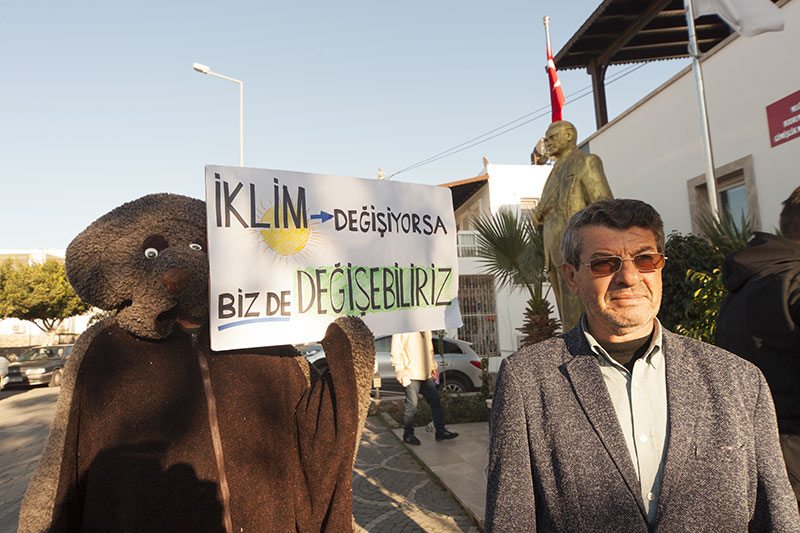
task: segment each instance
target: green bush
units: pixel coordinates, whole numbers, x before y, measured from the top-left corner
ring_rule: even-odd
[[[665,254],[668,258],[662,271],[663,288],[661,308],[658,317],[662,324],[668,329],[674,331],[678,325],[689,321],[700,319],[703,315],[702,311],[691,305],[694,300],[694,294],[697,289],[688,275],[689,271],[711,275],[715,269],[721,268],[722,259],[719,253],[706,239],[692,234],[684,235],[674,231],[667,236]]]
[[[721,305],[727,293],[721,281],[721,269],[726,255],[746,247],[753,230],[749,220],[743,213],[738,223],[725,211],[721,212],[719,219],[715,218],[706,210],[694,219],[705,238],[673,232],[668,236],[666,243],[666,255],[668,259],[662,272],[663,286],[662,308],[658,316],[664,326],[683,335],[711,343],[714,339],[714,332]]]
[[[689,281],[696,289],[693,294],[693,298],[686,313],[692,317],[677,325],[675,329],[677,333],[709,343],[714,343],[715,330],[720,308],[727,292],[721,281],[721,269],[716,269],[710,274],[689,270],[688,277]]]
[[[481,380],[480,395],[484,400],[492,397],[493,392],[492,390],[491,377],[489,373],[489,361],[488,357],[481,357]]]
[[[444,391],[440,394],[445,424],[453,424],[479,422],[489,421],[489,411],[484,397],[479,394],[451,394]],[[382,411],[388,414],[401,425],[403,425],[404,403],[401,399],[395,402],[384,402],[381,407]],[[413,422],[414,426],[424,426],[433,421],[427,401],[421,398]]]

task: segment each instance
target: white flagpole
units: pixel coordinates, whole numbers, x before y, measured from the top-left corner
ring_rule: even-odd
[[[714,218],[719,220],[718,196],[714,171],[714,166],[710,133],[700,59],[700,53],[697,41],[692,0],[684,0],[689,37],[689,52],[692,57],[692,66],[696,83],[697,96],[704,149],[706,172],[706,180],[709,204]]]
[[[543,21],[545,29],[546,37],[546,42],[548,53],[551,49],[550,31],[549,28],[550,18],[549,16],[545,16],[544,18],[543,16]]]

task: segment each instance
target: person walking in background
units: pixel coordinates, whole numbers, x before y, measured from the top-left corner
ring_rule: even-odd
[[[419,393],[421,393],[429,405],[436,432],[435,437],[436,441],[452,439],[458,436],[458,433],[448,431],[445,427],[439,393],[436,385],[438,381],[438,371],[434,356],[431,331],[396,334],[392,336],[391,353],[391,361],[396,374],[397,381],[401,383],[405,390],[404,434],[403,441],[408,444],[419,445],[420,441],[414,434],[413,420],[417,409]]]
[[[781,236],[756,231],[746,247],[726,257],[722,271],[722,282],[730,292],[723,302],[716,326],[716,344],[736,354],[758,366],[764,374],[774,399],[780,440],[789,477],[796,497],[800,502],[800,186],[783,203],[779,221]]]
[[[800,532],[800,517],[781,454],[773,403],[764,376],[754,365],[720,348],[669,332],[656,319],[661,304],[665,243],[662,218],[649,204],[636,200],[617,199],[594,203],[571,216],[563,237],[561,271],[571,293],[579,295],[586,311],[574,328],[559,336],[524,348],[502,361],[493,401],[485,525],[487,532],[553,531],[616,531],[629,533],[653,531]]]

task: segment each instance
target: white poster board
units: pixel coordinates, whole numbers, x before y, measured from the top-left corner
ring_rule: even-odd
[[[458,280],[455,221],[450,190],[443,187],[285,171],[218,166],[205,166],[210,281],[210,321],[212,350],[223,350],[317,341],[323,338],[328,325],[339,316],[360,316],[375,335],[461,327],[462,322],[457,300]]]

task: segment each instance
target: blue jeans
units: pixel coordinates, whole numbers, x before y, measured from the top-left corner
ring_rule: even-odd
[[[433,379],[430,378],[426,380],[413,380],[405,389],[404,435],[414,435],[413,419],[417,409],[418,401],[418,396],[420,392],[429,405],[435,428],[437,433],[442,433],[445,429],[441,404],[438,390]]]

